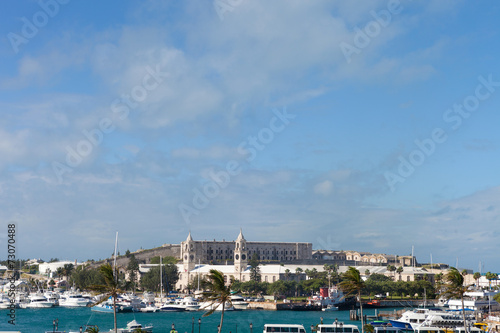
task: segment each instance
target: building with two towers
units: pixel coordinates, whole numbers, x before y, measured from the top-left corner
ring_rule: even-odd
[[[244,282],[250,280],[250,271],[248,263],[249,259],[256,253],[259,258],[262,281],[274,282],[280,279],[284,279],[285,269],[278,262],[289,262],[312,259],[312,243],[284,242],[248,242],[244,237],[241,229],[236,241],[206,241],[194,241],[190,232],[186,240],[181,242],[181,246],[180,256],[182,260],[182,267],[179,267],[180,276],[177,285],[178,289],[182,290],[186,289],[187,285],[197,276],[203,277],[208,274],[211,269],[216,269],[222,272],[227,280],[233,278]]]

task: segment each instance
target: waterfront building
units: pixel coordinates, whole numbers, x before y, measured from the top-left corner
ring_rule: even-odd
[[[83,263],[79,263],[78,264],[76,260],[74,261],[64,261],[50,262],[40,263],[38,264],[39,268],[38,270],[41,275],[44,275],[50,278],[51,278],[55,277],[56,273],[59,268],[64,268],[64,265],[69,264],[73,264],[75,269],[78,265],[83,265]]]
[[[319,250],[313,251],[311,243],[289,242],[258,242],[246,241],[241,229],[235,241],[223,241],[194,240],[190,231],[185,241],[180,243],[178,268],[179,274],[179,279],[176,286],[177,290],[186,291],[188,284],[192,283],[198,275],[201,279],[208,275],[211,269],[216,269],[222,272],[227,283],[233,278],[242,282],[250,281],[250,271],[249,260],[256,254],[259,259],[259,268],[262,281],[271,283],[280,280],[293,280],[298,281],[307,279],[306,270],[324,271],[326,264],[336,264],[339,273],[346,271],[349,266],[358,266],[360,273],[366,276],[377,273],[389,276],[395,280],[410,281],[426,279],[434,283],[434,274],[420,267],[414,267],[415,258],[411,256],[401,256],[367,253],[369,252]],[[394,264],[404,267],[400,273],[386,269],[389,264]],[[152,267],[157,265],[147,264],[140,264],[140,272],[145,273]]]
[[[182,265],[179,266],[180,275],[178,285],[179,289],[185,289],[194,276],[198,274],[204,275],[209,273],[210,269],[214,268],[222,271],[227,279],[233,278],[243,281],[249,281],[250,271],[248,263],[252,256],[257,255],[261,264],[266,264],[260,266],[263,281],[273,282],[282,278],[281,274],[285,274],[285,268],[279,263],[312,259],[312,243],[286,242],[250,242],[245,240],[241,230],[235,241],[194,241],[189,231],[187,239],[181,243],[181,255]]]

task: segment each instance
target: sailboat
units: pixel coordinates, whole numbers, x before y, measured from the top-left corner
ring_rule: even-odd
[[[109,297],[106,301],[103,302],[91,307],[92,311],[109,313],[113,313],[113,297]],[[113,271],[116,281],[118,278],[118,276],[116,268],[117,252],[118,232],[116,232],[114,255]],[[116,305],[116,313],[123,312],[128,312],[132,311],[132,307],[127,305],[119,305],[117,298]]]

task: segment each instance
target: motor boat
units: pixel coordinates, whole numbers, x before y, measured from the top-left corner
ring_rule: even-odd
[[[28,296],[28,300],[26,303],[22,303],[21,302],[20,307],[25,308],[50,308],[55,306],[55,302],[51,301],[48,300],[43,294],[39,293],[33,293],[29,295]]]
[[[153,327],[150,323],[149,325],[144,327],[134,319],[130,322],[127,323],[127,327],[125,328],[117,328],[117,332],[120,333],[126,333],[141,332],[152,333],[153,331]],[[115,332],[113,328],[108,332]]]
[[[245,310],[248,308],[249,304],[249,303],[245,301],[243,297],[239,295],[232,295],[230,296],[231,300],[231,303],[236,310]]]
[[[86,298],[83,297],[81,293],[75,292],[68,292],[63,294],[62,294],[60,298],[59,299],[59,306],[66,307],[84,307],[90,304],[92,304],[91,303],[90,299]]]
[[[200,304],[200,308],[198,309],[205,311],[213,311],[211,310],[218,311],[222,311],[222,305],[221,303],[205,302],[201,302]],[[234,311],[235,309],[235,307],[230,305],[228,302],[226,302],[224,307],[224,311]]]

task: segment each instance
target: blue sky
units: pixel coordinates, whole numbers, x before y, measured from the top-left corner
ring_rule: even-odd
[[[115,231],[119,232],[119,250],[146,248],[183,241],[190,229],[194,239],[236,239],[241,226],[248,241],[310,241],[315,249],[354,250],[403,255],[411,253],[412,244],[420,262],[440,262],[478,270],[500,271],[498,236],[500,183],[499,171],[500,41],[498,22],[500,6],[497,2],[431,1],[272,1],[225,0],[207,1],[118,1],[96,2],[46,0],[9,2],[0,13],[0,115],[0,220],[5,224],[16,221],[18,256],[79,260],[105,258],[113,252]],[[6,240],[6,226],[0,236]]]

